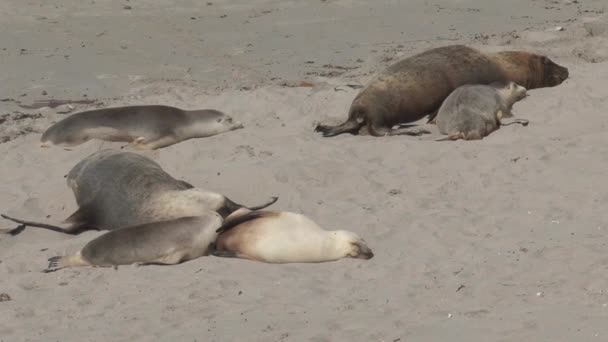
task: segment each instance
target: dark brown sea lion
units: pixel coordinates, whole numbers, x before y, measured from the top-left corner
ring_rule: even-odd
[[[314,129],[327,137],[335,136],[344,133],[355,133],[362,129],[374,136],[395,135],[403,134],[416,135],[427,132],[419,128],[411,128],[393,129],[393,126],[416,121],[428,115],[431,122],[445,98],[457,87],[467,84],[489,84],[493,82],[514,82],[528,89],[557,86],[570,76],[568,69],[557,64],[547,57],[523,51],[505,51],[493,53],[487,53],[462,45],[450,45],[429,50],[405,59],[389,67],[374,79],[355,97],[349,111],[348,119],[342,124],[334,126],[320,124]]]

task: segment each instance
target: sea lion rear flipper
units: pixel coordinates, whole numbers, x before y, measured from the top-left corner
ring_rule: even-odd
[[[336,136],[343,133],[352,133],[357,131],[364,125],[364,121],[360,123],[355,120],[350,119],[345,122],[339,125],[335,126],[331,126],[327,125],[319,124],[315,127],[314,132],[321,132],[324,137],[331,137]]]
[[[44,273],[48,273],[57,271],[63,268],[85,266],[90,266],[90,264],[84,260],[79,253],[71,256],[55,256],[48,259],[49,263],[47,269],[43,270]]]
[[[225,222],[221,227],[216,230],[217,233],[220,234],[237,226],[245,222],[251,221],[257,219],[270,216],[277,215],[273,212],[267,211],[253,211],[234,218]]]
[[[0,214],[1,217],[8,220],[18,223],[20,226],[16,228],[12,229],[4,229],[0,231],[5,234],[16,235],[20,233],[24,230],[25,226],[29,226],[33,227],[42,228],[54,231],[59,232],[70,234],[74,234],[74,230],[72,226],[68,227],[61,227],[44,223],[32,221],[28,221],[15,218],[2,214]]]
[[[510,122],[503,122],[507,120],[501,120],[501,126],[505,126],[513,124],[521,124],[522,126],[526,126],[529,124],[529,120],[525,119],[514,119],[512,120],[508,120]]]
[[[226,197],[225,198],[224,206],[217,211],[221,216],[225,218],[231,214],[239,209],[243,208],[251,210],[258,210],[263,209],[273,204],[278,200],[278,196],[273,196],[269,201],[263,204],[256,206],[249,207],[241,204],[236,203]]]
[[[182,180],[178,180],[178,182],[184,186],[185,186],[186,189],[190,189],[194,188],[194,186],[187,182]]]
[[[263,204],[256,206],[249,207],[243,206],[241,206],[245,208],[253,211],[254,210],[258,210],[263,209],[273,204],[278,201],[278,196],[275,196],[271,197],[270,201],[267,202]]]

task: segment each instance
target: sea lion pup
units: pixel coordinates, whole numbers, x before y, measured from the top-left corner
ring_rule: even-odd
[[[500,127],[502,118],[513,118],[511,111],[513,104],[527,96],[526,88],[509,81],[507,84],[495,83],[488,85],[464,85],[459,87],[449,95],[439,109],[436,119],[439,130],[442,134],[448,134],[447,138],[437,139],[439,141],[465,139],[463,140],[477,140],[482,139]],[[516,119],[509,124],[518,123],[527,125],[529,121],[522,119]]]
[[[67,184],[72,189],[79,209],[66,219],[67,227],[61,227],[35,222],[17,219],[2,215],[5,218],[21,224],[72,234],[78,234],[83,231],[92,229],[109,230],[152,222],[199,215],[208,210],[219,212],[222,217],[226,217],[236,210],[245,206],[234,202],[222,194],[194,187],[185,181],[175,179],[163,170],[160,165],[148,158],[136,153],[109,149],[105,149],[93,153],[76,164],[67,175]],[[248,208],[254,210],[266,208],[277,201],[279,197],[273,197],[266,203]]]
[[[142,265],[153,264],[172,265],[195,259],[208,254],[208,248],[217,236],[216,229],[222,225],[222,219],[220,215],[214,212],[208,212],[200,216],[189,217],[122,228],[108,232],[99,236],[86,244],[82,249],[73,255],[67,256],[58,256],[50,258],[48,268],[43,272],[52,272],[63,268],[84,266],[107,267],[132,264],[136,263]]]
[[[220,111],[208,109],[204,110],[184,110],[173,107],[161,105],[141,105],[120,107],[97,109],[74,114],[54,124],[45,131],[41,138],[41,147],[47,147],[52,144],[63,146],[74,146],[79,145],[91,139],[98,139],[108,141],[119,141],[128,142],[138,149],[152,150],[172,145],[188,139],[206,137],[242,128],[242,124]]]
[[[349,111],[348,119],[340,125],[332,126],[320,124],[314,129],[325,137],[335,136],[344,133],[355,133],[363,129],[373,136],[396,135],[418,135],[429,131],[419,127],[396,129],[391,128],[396,125],[416,121],[429,114],[429,123],[434,117],[436,112],[446,97],[456,88],[465,84],[489,84],[493,82],[505,82],[512,81],[529,89],[560,85],[569,75],[568,69],[555,63],[547,57],[522,51],[505,51],[493,53],[485,53],[475,49],[461,45],[450,45],[429,50],[397,62],[382,72],[360,91],[353,101]]]
[[[353,232],[341,230],[327,231],[318,226],[315,222],[303,215],[289,212],[255,211],[249,211],[245,209],[240,209],[227,218],[222,226],[217,230],[218,236],[215,241],[210,247],[210,254],[219,257],[233,257],[254,260],[269,263],[316,263],[333,261],[345,258],[371,259],[374,254],[363,239]]]

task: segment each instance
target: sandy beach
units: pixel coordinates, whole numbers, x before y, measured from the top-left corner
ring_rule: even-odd
[[[92,231],[73,236],[30,227],[17,236],[0,235],[0,341],[387,341],[608,341],[608,183],[603,179],[608,169],[608,18],[606,0],[550,1],[456,1],[324,0],[320,1],[232,0],[31,1],[7,0],[0,1],[0,142],[0,213],[58,224],[76,209],[74,197],[63,177],[77,162],[101,148],[118,148],[123,144],[91,141],[71,149],[38,147],[41,133],[54,122],[82,110],[122,105],[163,104],[188,109],[212,108],[224,111],[245,124],[244,129],[202,139],[194,139],[145,154],[175,177],[223,194],[239,203],[254,204],[279,195],[279,201],[269,208],[303,213],[327,229],[348,229],[361,235],[375,252],[371,261],[348,259],[328,263],[275,265],[236,259],[205,257],[174,266],[63,269],[53,273],[42,273],[49,257],[75,252],[102,232]],[[365,85],[375,73],[398,60],[427,49],[450,44],[464,44],[486,51],[525,50],[546,55],[569,69],[570,77],[558,87],[529,90],[529,97],[514,105],[514,115],[530,120],[528,127],[506,126],[480,141],[435,142],[437,135],[386,137],[343,135],[327,139],[313,132],[314,124],[343,122],[357,90],[347,85]],[[31,108],[38,100],[74,100],[70,106]],[[0,218],[0,229],[17,225]]]

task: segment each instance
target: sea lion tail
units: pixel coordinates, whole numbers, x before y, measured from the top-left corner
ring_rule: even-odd
[[[324,137],[331,137],[336,136],[340,134],[347,133],[351,133],[357,131],[362,127],[364,123],[360,123],[355,120],[350,119],[345,122],[339,125],[335,126],[331,126],[327,125],[319,124],[315,127],[314,132],[321,132]]]
[[[6,229],[0,230],[0,233],[6,233],[14,236],[22,232],[25,228],[25,226],[28,226],[42,228],[58,232],[66,233],[70,233],[69,229],[57,226],[39,222],[29,221],[23,220],[16,218],[10,217],[4,214],[0,214],[1,217],[19,224],[21,225],[16,228],[12,229]]]

